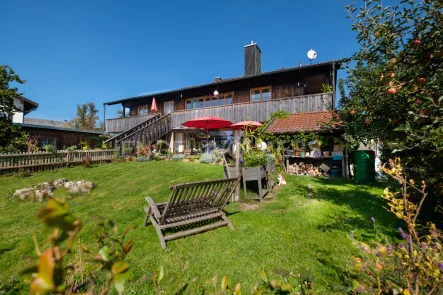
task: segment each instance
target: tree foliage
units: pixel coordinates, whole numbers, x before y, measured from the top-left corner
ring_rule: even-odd
[[[97,122],[99,119],[98,112],[99,112],[96,108],[95,104],[93,102],[89,102],[85,104],[77,105],[76,117],[72,120],[69,123],[72,128],[84,130],[104,130],[99,127],[101,126],[97,127]]]
[[[356,142],[367,142],[373,139],[382,139],[385,149],[384,158],[401,157],[408,172],[427,179],[430,186],[434,188],[434,196],[441,193],[443,174],[443,127],[442,123],[443,111],[443,2],[436,0],[427,0],[421,1],[403,0],[396,6],[383,6],[382,1],[376,0],[365,0],[359,9],[353,4],[346,7],[350,17],[353,21],[352,29],[357,32],[357,39],[361,48],[352,57],[354,67],[348,69],[348,77],[339,84],[341,95],[339,118],[344,124],[346,132],[344,136]]]
[[[20,79],[20,78],[13,70],[13,69],[6,65],[0,65],[0,151],[13,151],[23,144],[23,134],[20,130],[20,126],[14,126],[12,123],[11,117],[14,112],[19,111],[14,104],[14,99],[19,97],[23,94],[18,92],[18,88],[10,86],[11,83],[17,83],[22,84],[26,81]]]

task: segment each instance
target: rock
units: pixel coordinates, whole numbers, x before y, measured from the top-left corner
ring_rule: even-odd
[[[65,184],[68,180],[65,178],[61,178],[56,180],[53,182],[54,187],[56,188],[64,186],[64,182]]]
[[[76,185],[76,183],[71,181],[67,182],[66,182],[62,185],[69,190],[69,188]]]
[[[13,195],[14,197],[18,197],[22,200],[28,199],[32,199],[34,197],[35,193],[33,188],[23,188],[25,189],[20,189],[15,191]]]

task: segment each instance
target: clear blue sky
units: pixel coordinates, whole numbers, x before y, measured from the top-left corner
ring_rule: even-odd
[[[39,103],[39,108],[27,116],[58,120],[71,120],[75,114],[76,105],[92,101],[98,106],[102,118],[103,102],[125,98],[142,94],[211,82],[217,76],[225,78],[243,75],[243,46],[254,40],[262,50],[262,72],[309,63],[306,53],[311,47],[318,52],[317,62],[348,57],[357,49],[357,43],[343,7],[353,1],[349,0],[227,1],[119,1],[115,0],[39,1],[2,1],[0,63],[9,65],[27,82],[18,88],[29,98]],[[115,107],[107,111],[107,118],[115,116]]]

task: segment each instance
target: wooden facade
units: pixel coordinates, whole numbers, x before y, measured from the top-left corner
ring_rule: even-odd
[[[62,150],[68,147],[73,146],[78,146],[81,141],[87,141],[91,148],[95,148],[96,144],[99,142],[98,137],[103,133],[99,132],[89,132],[85,130],[84,132],[76,130],[62,129],[64,130],[49,128],[46,126],[35,126],[31,127],[24,125],[21,126],[22,131],[26,132],[31,136],[39,136],[39,145],[42,149],[45,144],[55,144],[57,149]]]
[[[137,116],[140,106],[151,106],[154,96],[156,102],[159,115],[167,115],[164,111],[165,103],[173,103],[172,128],[178,127],[185,121],[206,115],[224,118],[236,122],[247,120],[252,120],[263,122],[267,120],[272,112],[283,110],[292,113],[302,112],[321,111],[333,108],[334,104],[334,93],[323,93],[323,84],[335,85],[336,70],[340,67],[340,62],[334,61],[321,64],[304,66],[298,68],[282,69],[272,72],[259,74],[254,76],[240,77],[226,80],[216,79],[213,83],[154,94],[137,97],[106,103],[107,105],[120,104],[130,110],[130,117],[106,120],[106,132],[124,132],[156,114],[151,113],[143,116]],[[271,89],[271,96],[266,96],[266,100],[258,102],[252,102],[251,91],[257,89]],[[187,109],[187,103],[190,99],[200,103],[198,108]],[[223,105],[214,104],[208,102],[219,98],[230,98],[221,100]],[[216,90],[220,93],[217,97],[212,93]]]
[[[171,114],[172,122],[172,128],[180,127],[183,122],[200,117],[206,116],[210,116],[222,118],[229,120],[234,123],[246,120],[261,122],[266,121],[272,113],[279,111],[284,111],[292,113],[322,111],[329,109],[332,103],[332,93],[321,93],[323,94],[308,95],[288,98],[274,99],[267,101],[238,103],[216,107],[176,111]]]

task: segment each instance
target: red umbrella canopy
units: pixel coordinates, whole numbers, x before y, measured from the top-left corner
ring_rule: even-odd
[[[237,130],[252,129],[258,128],[258,127],[262,126],[262,124],[258,122],[254,121],[241,121],[243,122],[239,122],[232,125],[229,127],[233,130]]]
[[[181,124],[186,127],[191,127],[209,129],[217,129],[224,128],[228,127],[232,125],[232,122],[221,118],[206,116],[207,117],[202,117],[190,120],[183,123]]]
[[[156,103],[155,97],[153,97],[152,105],[150,110],[154,112],[158,112],[157,106]]]

